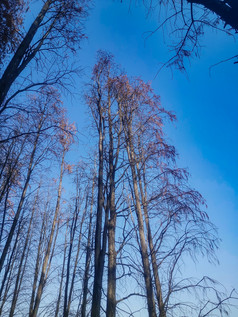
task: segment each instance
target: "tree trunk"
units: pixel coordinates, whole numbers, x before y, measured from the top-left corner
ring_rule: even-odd
[[[96,317],[100,316],[101,295],[102,289],[102,280],[104,260],[105,253],[104,246],[101,249],[102,233],[102,216],[104,200],[103,189],[103,167],[104,141],[104,137],[102,111],[101,106],[99,101],[98,105],[100,118],[99,119],[99,149],[98,147],[99,155],[98,182],[98,187],[97,210],[96,222],[95,243],[95,247],[94,276],[93,293],[91,313],[91,317]],[[104,224],[104,230],[106,225]]]
[[[81,219],[79,236],[77,240],[78,240],[76,256],[75,255],[74,267],[70,284],[70,288],[68,297],[67,299],[67,294],[65,291],[66,298],[64,310],[64,314],[63,315],[64,317],[68,317],[70,312],[70,308],[72,300],[72,296],[74,285],[74,281],[75,279],[78,262],[80,249],[82,236],[82,232],[83,224],[84,222],[87,209],[88,201],[88,196],[87,194],[86,201],[86,202],[83,214]],[[77,202],[76,212],[78,218],[78,214],[79,210],[78,207],[78,203]],[[68,267],[67,274],[68,277],[70,277],[69,275],[70,271],[70,267]],[[77,219],[76,218],[75,223],[74,234],[76,230],[76,227]],[[69,283],[69,278],[66,285],[68,289]]]
[[[31,227],[33,219],[34,213],[35,213],[36,205],[38,199],[39,189],[38,190],[34,203],[31,216],[25,241],[23,248],[23,252],[22,253],[17,275],[16,279],[15,286],[13,294],[13,297],[10,310],[9,317],[13,317],[16,306],[17,301],[21,284],[22,279],[24,274],[24,268],[23,263],[27,261],[29,249],[30,246],[29,246],[31,238],[32,233],[31,231]]]
[[[67,220],[66,230],[65,235],[64,252],[63,258],[63,262],[61,274],[60,281],[59,292],[56,305],[55,313],[55,317],[59,317],[58,316],[60,305],[61,296],[62,292],[63,284],[64,274],[66,258],[67,244],[67,237],[69,221]]]
[[[117,156],[114,165],[114,148],[113,125],[111,113],[111,102],[109,96],[108,105],[108,112],[109,134],[109,189],[110,187],[109,194],[109,202],[110,218],[108,224],[108,279],[107,298],[107,302],[106,317],[116,317],[116,258],[117,254],[115,248],[115,241],[116,219],[115,191],[115,173],[118,156],[119,152],[117,150]],[[118,142],[118,149],[119,147],[119,140]]]
[[[37,287],[37,280],[38,280],[41,263],[41,260],[42,246],[45,239],[47,222],[48,221],[47,216],[47,209],[45,208],[41,226],[40,234],[37,251],[37,256],[35,264],[34,277],[33,281],[32,290],[31,299],[29,307],[29,316],[32,314],[34,306],[35,295]]]
[[[36,317],[37,315],[42,295],[46,280],[46,274],[48,262],[49,259],[54,236],[56,224],[57,223],[60,205],[61,196],[62,192],[62,183],[64,167],[64,159],[66,150],[64,149],[62,154],[62,158],[60,172],[60,176],[58,190],[57,199],[54,216],[48,243],[43,262],[40,279],[35,299],[33,311],[29,314],[29,317]]]
[[[147,194],[145,180],[145,174],[144,177],[144,188],[143,188],[141,176],[138,162],[137,164],[137,175],[138,175],[140,191],[145,220],[147,232],[147,237],[149,244],[150,253],[151,261],[153,272],[155,282],[156,292],[156,297],[159,310],[159,317],[166,317],[166,311],[165,311],[163,299],[162,294],[162,290],[158,272],[158,267],[156,259],[156,256],[153,243],[153,240],[150,227],[149,216],[147,206]]]
[[[116,259],[115,240],[115,236],[116,220],[115,203],[113,207],[111,204],[110,213],[110,217],[108,225],[108,280],[107,299],[107,303],[106,316],[109,317],[115,317],[116,315]],[[115,193],[112,193],[112,195],[111,200],[115,199]]]
[[[83,282],[83,296],[81,310],[81,317],[86,317],[86,312],[87,298],[88,290],[89,274],[91,255],[91,239],[92,225],[93,209],[94,195],[95,177],[93,178],[92,191],[91,203],[90,214],[89,223],[87,241],[86,253],[85,266]]]
[[[138,223],[141,254],[143,267],[145,284],[146,290],[147,302],[149,317],[156,317],[156,312],[154,298],[153,290],[151,273],[148,253],[146,241],[145,236],[145,232],[144,228],[142,210],[141,206],[137,180],[136,169],[136,163],[133,144],[132,145],[133,140],[130,122],[127,122],[127,127],[124,121],[124,126],[127,144],[127,150],[130,166],[132,176],[133,188],[135,199],[135,204],[136,202],[135,209]]]
[[[65,288],[64,303],[63,317],[68,317],[69,311],[68,304],[69,306],[68,294],[68,290],[70,279],[70,266],[71,262],[73,245],[75,233],[76,231],[78,216],[78,198],[76,198],[75,205],[75,209],[74,214],[72,220],[70,231],[70,239],[68,256],[66,274]]]
[[[0,316],[2,315],[2,311],[8,295],[11,284],[11,277],[13,270],[15,262],[16,254],[16,250],[20,233],[21,229],[21,227],[19,223],[17,234],[15,238],[15,241],[12,249],[11,254],[8,260],[8,262],[5,268],[4,276],[3,277],[1,286],[0,291],[0,297],[2,301],[0,308]],[[3,290],[4,292],[4,294],[2,297],[3,292]],[[5,292],[4,290],[4,286],[5,288]],[[5,285],[6,283],[6,287]]]

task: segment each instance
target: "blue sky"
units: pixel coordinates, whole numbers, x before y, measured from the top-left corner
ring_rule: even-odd
[[[190,183],[201,192],[207,201],[210,218],[218,228],[222,243],[218,255],[220,259],[220,266],[215,268],[207,265],[204,261],[197,266],[198,273],[206,275],[208,274],[224,283],[228,289],[235,286],[238,290],[238,276],[237,272],[238,262],[238,151],[237,145],[238,131],[238,78],[237,74],[238,66],[230,62],[220,64],[209,71],[210,66],[237,53],[237,44],[233,38],[221,33],[208,30],[202,40],[201,55],[199,59],[194,59],[187,63],[187,76],[175,70],[164,69],[155,78],[161,62],[165,61],[169,58],[168,33],[157,32],[145,41],[146,32],[154,29],[158,24],[156,15],[147,18],[143,7],[138,6],[129,9],[128,2],[99,0],[91,11],[86,26],[86,32],[88,39],[83,42],[82,49],[78,54],[80,65],[84,68],[79,86],[90,79],[92,68],[94,64],[97,50],[102,49],[110,51],[115,57],[116,62],[122,65],[128,74],[134,76],[140,76],[146,81],[152,81],[152,86],[161,97],[162,105],[167,109],[175,112],[178,120],[174,125],[167,128],[168,136],[179,152],[179,166],[188,167],[191,174]],[[81,114],[87,109],[82,102],[74,101],[70,107],[69,113],[72,119],[76,121],[79,128],[87,125],[87,117]]]

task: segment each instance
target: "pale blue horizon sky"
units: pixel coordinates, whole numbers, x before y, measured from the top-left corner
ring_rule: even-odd
[[[237,44],[233,38],[223,34],[208,30],[202,40],[201,55],[199,59],[193,59],[187,63],[187,76],[175,70],[163,69],[155,79],[160,63],[168,59],[167,35],[158,32],[144,42],[145,32],[153,30],[158,24],[155,16],[146,19],[144,8],[139,6],[130,10],[127,4],[116,1],[101,0],[95,2],[95,7],[91,10],[85,31],[88,39],[83,42],[82,47],[78,54],[82,68],[82,82],[86,83],[91,78],[91,71],[96,59],[96,51],[101,49],[110,51],[115,57],[115,61],[121,65],[130,76],[140,76],[146,81],[151,81],[156,93],[160,95],[162,105],[167,109],[175,112],[178,119],[174,126],[167,127],[168,137],[178,150],[179,156],[178,165],[182,167],[188,167],[191,174],[190,184],[200,191],[207,201],[208,207],[207,211],[211,219],[217,227],[222,241],[219,253],[220,266],[215,268],[204,263],[200,265],[200,273],[205,275],[209,273],[216,279],[220,280],[229,289],[233,287],[238,288],[238,232],[237,228],[238,220],[238,150],[237,146],[238,128],[238,101],[237,97],[238,87],[237,65],[229,62],[213,67],[210,75],[209,67],[222,60],[237,54]],[[87,124],[87,118],[81,114],[87,110],[81,100],[79,105],[73,103],[70,107],[69,114],[72,119],[77,122],[79,129]]]

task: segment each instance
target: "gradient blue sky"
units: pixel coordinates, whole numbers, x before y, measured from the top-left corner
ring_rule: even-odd
[[[238,157],[237,139],[238,135],[238,66],[231,62],[223,63],[213,68],[210,75],[209,70],[210,66],[237,53],[237,44],[233,38],[223,34],[208,30],[203,38],[200,58],[191,60],[187,67],[187,76],[178,71],[165,69],[155,78],[160,64],[168,59],[169,51],[166,33],[158,32],[145,41],[145,32],[153,30],[158,24],[156,15],[147,18],[143,7],[138,6],[129,9],[128,5],[119,1],[99,0],[91,11],[86,26],[86,32],[88,39],[83,42],[82,49],[79,53],[80,64],[84,69],[82,76],[82,82],[87,82],[90,78],[97,50],[102,49],[110,51],[115,57],[116,62],[120,64],[129,75],[140,76],[146,81],[152,81],[152,86],[161,97],[162,104],[165,108],[175,112],[178,120],[174,125],[167,128],[168,136],[179,152],[179,166],[188,167],[192,176],[190,183],[203,194],[207,201],[210,218],[218,228],[222,242],[219,254],[221,266],[215,268],[203,263],[198,267],[202,274],[209,274],[218,279],[228,287],[238,287]],[[70,117],[77,122],[79,129],[87,124],[87,118],[81,114],[87,109],[80,100],[80,105],[74,101],[69,110]]]

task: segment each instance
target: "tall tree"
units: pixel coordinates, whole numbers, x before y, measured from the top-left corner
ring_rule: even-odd
[[[119,172],[122,168],[122,163],[119,158],[122,142],[122,125],[119,119],[117,102],[115,96],[115,82],[114,78],[117,72],[117,66],[113,63],[112,56],[105,52],[100,51],[98,54],[98,59],[94,69],[91,88],[87,96],[87,102],[89,103],[94,119],[94,121],[99,133],[99,165],[104,177],[102,177],[103,182],[104,200],[104,207],[106,220],[104,226],[103,235],[101,227],[102,240],[107,239],[108,249],[107,286],[107,297],[106,316],[116,316],[116,260],[117,256],[116,245],[116,235],[117,205],[120,200],[116,196],[116,186],[119,186],[120,181]],[[103,133],[100,132],[100,119],[103,123]]]
[[[102,60],[94,67],[93,74],[93,85],[91,89],[91,93],[87,96],[87,103],[89,104],[98,132],[98,180],[97,189],[98,193],[97,202],[96,228],[95,235],[94,268],[94,274],[93,295],[92,302],[91,317],[95,317],[100,315],[101,298],[102,288],[102,282],[106,249],[106,245],[108,214],[108,207],[105,208],[105,215],[104,228],[103,224],[104,196],[104,174],[105,132],[105,106],[103,98],[103,89],[102,80],[108,74],[104,64],[108,61]]]
[[[59,224],[59,220],[60,204],[62,193],[62,186],[63,176],[65,169],[65,156],[72,142],[72,135],[66,133],[68,132],[61,131],[61,134],[59,135],[59,139],[62,147],[60,171],[59,181],[57,193],[57,197],[56,204],[55,208],[49,236],[47,240],[46,250],[45,251],[40,275],[40,279],[38,285],[32,309],[29,314],[29,316],[33,317],[37,316],[40,303],[43,292],[43,290],[47,280],[49,271],[50,270],[52,254],[54,253],[55,245],[58,233]],[[67,127],[67,122],[62,122],[62,127],[65,131],[69,131],[71,127]]]

